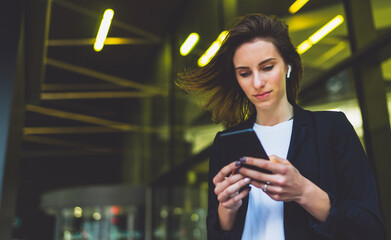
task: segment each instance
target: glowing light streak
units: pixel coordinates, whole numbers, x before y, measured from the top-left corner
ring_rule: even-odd
[[[218,36],[217,40],[212,43],[212,44],[199,59],[198,61],[198,65],[201,67],[202,67],[209,63],[210,60],[212,59],[219,49],[222,43],[226,37],[228,33],[228,31],[224,31]]]
[[[296,1],[290,6],[289,11],[292,15],[293,14],[300,10],[308,1],[309,0],[298,0]]]
[[[180,48],[180,54],[183,56],[185,56],[189,54],[194,47],[198,42],[199,38],[199,35],[196,33],[191,33],[187,38]]]
[[[317,43],[319,41],[332,31],[341,24],[344,20],[344,18],[340,15],[338,15],[311,36],[309,37],[309,41],[313,44]]]
[[[111,23],[114,13],[115,12],[111,9],[107,9],[104,13],[98,32],[94,46],[94,50],[98,52],[101,51],[104,45]]]
[[[297,47],[298,54],[302,54],[327,35],[336,28],[343,23],[344,19],[342,15],[338,15],[313,34],[306,40]]]
[[[301,54],[308,50],[308,49],[312,47],[312,43],[308,40],[305,40],[304,42],[300,44],[297,48],[298,53]]]

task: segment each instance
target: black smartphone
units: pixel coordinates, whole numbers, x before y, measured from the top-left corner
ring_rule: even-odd
[[[222,149],[227,152],[227,157],[229,157],[230,161],[236,161],[245,156],[250,157],[260,158],[269,160],[267,155],[263,147],[256,134],[252,128],[230,132],[224,133],[220,135],[222,145]],[[270,171],[263,169],[250,165],[243,164],[243,167],[245,167],[266,173],[271,173]]]

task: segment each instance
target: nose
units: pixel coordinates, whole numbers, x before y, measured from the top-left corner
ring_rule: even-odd
[[[264,87],[266,82],[262,76],[260,75],[262,74],[256,73],[254,75],[253,82],[254,89],[255,87],[256,89]]]

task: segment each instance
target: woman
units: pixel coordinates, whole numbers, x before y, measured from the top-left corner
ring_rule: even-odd
[[[191,92],[208,93],[210,97],[204,108],[211,110],[215,121],[222,122],[231,128],[217,134],[213,145],[209,173],[209,201],[207,223],[208,239],[380,239],[385,239],[385,233],[379,209],[375,181],[371,168],[355,131],[342,112],[312,112],[304,110],[295,104],[302,73],[301,59],[291,42],[288,33],[288,26],[277,18],[260,15],[248,15],[232,28],[217,54],[208,65],[195,71],[183,74],[178,82],[179,86]],[[259,140],[269,159],[246,155],[239,159],[232,159],[242,145],[231,147],[225,144],[223,136],[245,131],[253,128],[256,140],[246,137],[248,145]],[[257,167],[269,172],[263,172],[249,168],[249,166]]]

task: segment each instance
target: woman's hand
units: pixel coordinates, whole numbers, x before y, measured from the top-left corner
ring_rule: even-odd
[[[250,190],[249,188],[241,191],[239,190],[250,183],[250,179],[237,172],[241,165],[241,161],[237,161],[227,165],[220,170],[218,174],[214,177],[213,182],[215,185],[214,191],[220,204],[218,210],[221,228],[224,230],[229,230],[233,228],[234,221],[236,217],[236,213],[242,204],[242,199],[247,196]],[[227,177],[230,173],[231,175]]]
[[[294,201],[301,205],[305,209],[314,217],[321,221],[325,221],[328,217],[331,206],[328,194],[321,189],[309,180],[300,174],[300,172],[287,160],[274,155],[269,156],[270,161],[262,159],[247,157],[242,160],[243,165],[244,164],[255,166],[273,172],[270,174],[242,167],[239,171],[239,173],[252,179],[251,182],[252,185],[261,189],[273,199],[277,201]]]
[[[269,160],[247,157],[242,162],[246,164],[258,167],[273,172],[269,174],[250,169],[244,167],[239,170],[240,173],[251,178],[252,179],[251,184],[265,191],[265,186],[268,182],[266,193],[273,199],[279,201],[299,201],[303,194],[306,180],[292,164],[287,160],[274,155],[269,156],[270,162]]]

